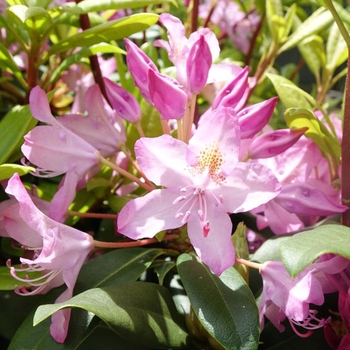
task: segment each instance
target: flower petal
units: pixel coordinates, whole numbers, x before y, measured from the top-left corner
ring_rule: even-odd
[[[118,231],[124,235],[132,239],[147,238],[155,236],[159,232],[163,230],[177,228],[183,225],[180,219],[175,218],[176,213],[181,203],[174,205],[173,203],[179,196],[181,192],[174,193],[166,189],[157,189],[149,193],[143,197],[140,197],[130,201],[125,205],[119,214],[117,223]]]
[[[188,166],[185,158],[187,147],[185,143],[174,138],[168,135],[164,135],[154,138],[140,138],[135,144],[135,153],[140,166],[148,178],[156,184],[170,188],[180,188],[190,184],[189,173],[187,169]]]
[[[232,213],[246,212],[257,207],[262,204],[266,203],[278,195],[281,187],[277,179],[270,169],[257,163],[243,163],[239,162],[234,170],[225,180],[223,184],[210,190],[218,198],[222,197],[222,205],[225,211]]]
[[[213,200],[208,200],[208,211],[206,219],[209,221],[210,230],[206,237],[204,237],[202,224],[196,214],[192,214],[188,222],[188,234],[191,242],[199,258],[215,273],[219,275],[226,269],[234,264],[235,258],[235,252],[233,244],[231,240],[232,223],[229,217],[226,213],[215,208],[215,204]]]

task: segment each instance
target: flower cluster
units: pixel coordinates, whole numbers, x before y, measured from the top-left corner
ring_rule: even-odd
[[[15,240],[24,251],[20,266],[7,262],[10,273],[19,285],[14,288],[16,293],[25,296],[44,294],[53,288],[64,285],[68,288],[55,301],[60,303],[70,299],[81,268],[91,257],[94,248],[121,248],[123,243],[141,245],[175,235],[170,256],[182,253],[181,245],[185,243],[210,270],[219,277],[236,263],[258,268],[264,283],[259,303],[260,327],[262,331],[266,317],[281,333],[286,327],[281,323],[287,320],[298,335],[309,336],[314,329],[324,327],[327,340],[335,349],[349,339],[346,334],[341,340],[330,319],[317,318],[314,305],[323,305],[326,293],[339,292],[340,317],[346,328],[350,329],[348,306],[350,286],[348,277],[349,259],[336,254],[321,254],[292,280],[282,261],[264,261],[260,264],[245,261],[232,236],[236,228],[233,222],[240,214],[254,220],[250,232],[252,236],[268,228],[273,235],[291,234],[315,225],[323,219],[346,211],[348,207],[342,204],[337,183],[341,169],[340,162],[333,162],[320,145],[308,132],[316,124],[325,136],[328,125],[322,118],[326,111],[311,113],[314,118],[307,126],[274,129],[270,123],[278,101],[274,96],[254,102],[251,97],[259,81],[250,75],[249,67],[242,67],[230,62],[219,62],[220,44],[215,33],[207,27],[198,29],[187,35],[185,25],[170,13],[161,13],[159,23],[167,33],[168,40],[156,39],[153,46],[159,52],[164,50],[173,66],[163,69],[129,38],[124,38],[127,66],[137,92],[125,84],[117,84],[108,77],[115,69],[114,60],[98,58],[105,75],[95,84],[91,75],[76,65],[62,77],[62,83],[76,93],[70,111],[55,116],[45,89],[37,85],[30,90],[29,105],[31,114],[38,124],[24,135],[22,164],[35,166],[34,176],[47,179],[58,176],[59,182],[49,203],[34,193],[33,177],[22,181],[16,172],[3,187],[9,198],[0,205],[0,236]],[[99,197],[94,203],[108,205],[115,220],[115,242],[100,242],[91,235],[65,224],[78,193],[88,192],[93,188],[100,188]],[[200,18],[211,18],[212,23],[218,25],[244,54],[250,50],[250,40],[261,19],[254,10],[247,15],[234,2],[220,0],[212,10],[208,1],[200,6]],[[67,336],[71,309],[63,309],[52,315],[51,334],[57,342],[63,343]],[[340,143],[342,136],[340,129],[334,131],[335,119],[331,131]],[[151,131],[145,125],[152,115]],[[308,330],[306,334],[300,334],[298,326]],[[236,19],[231,18],[233,11],[239,11]],[[105,213],[96,213],[101,219]],[[249,256],[248,248],[243,252]]]

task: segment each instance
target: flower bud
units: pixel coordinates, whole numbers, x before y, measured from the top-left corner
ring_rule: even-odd
[[[251,159],[266,158],[272,157],[277,155],[283,152],[293,145],[305,133],[308,128],[302,128],[298,129],[281,129],[266,133],[254,139],[250,146],[249,154]]]
[[[208,72],[211,67],[212,63],[212,57],[210,49],[203,35],[200,35],[199,39],[193,45],[190,50],[186,64],[186,68],[188,89],[191,93],[199,94],[206,84],[208,77]]]
[[[216,109],[220,105],[226,107],[234,108],[236,112],[240,110],[244,105],[246,101],[246,97],[244,98],[245,93],[248,91],[248,80],[247,82],[249,72],[248,67],[245,67],[234,79],[221,90],[214,100],[212,106],[212,110]]]
[[[124,39],[125,41],[127,53],[126,60],[130,73],[134,80],[135,84],[140,90],[141,94],[147,102],[152,103],[149,93],[148,82],[148,70],[152,70],[158,72],[157,68],[150,58],[129,39]]]
[[[149,91],[151,100],[156,109],[161,113],[162,119],[179,119],[185,114],[185,110],[187,101],[187,97],[185,92],[178,85],[177,81],[167,76],[165,76],[150,69],[148,73],[149,85]]]
[[[263,129],[263,128],[268,122],[273,112],[278,100],[278,97],[273,97],[268,100],[249,106],[243,109],[237,113],[238,118],[238,122],[241,130],[241,138],[244,139],[251,138],[256,134]]]
[[[118,116],[119,116],[123,119],[133,123],[140,121],[141,117],[141,112],[140,107],[135,97],[129,92],[120,86],[116,84],[107,78],[103,78],[105,85],[106,92],[110,103],[113,108],[116,112]]]

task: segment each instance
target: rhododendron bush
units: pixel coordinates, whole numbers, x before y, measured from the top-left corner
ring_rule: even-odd
[[[350,41],[350,13],[345,2],[326,0],[291,1],[287,0],[246,1],[224,0],[116,0],[100,1],[0,0],[0,298],[0,348],[17,349],[296,349],[350,349],[350,87],[347,64]]]

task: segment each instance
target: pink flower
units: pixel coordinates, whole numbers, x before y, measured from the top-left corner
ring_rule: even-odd
[[[247,211],[275,197],[279,191],[279,184],[269,169],[257,164],[238,163],[240,137],[237,116],[232,108],[218,108],[199,127],[190,140],[188,145],[167,135],[156,138],[142,138],[135,143],[135,153],[140,166],[148,178],[156,184],[164,187],[127,203],[118,216],[118,228],[119,232],[133,239],[153,236],[163,230],[177,228],[187,224],[188,234],[192,244],[201,260],[209,266],[215,273],[220,274],[234,263],[235,254],[231,239],[232,224],[227,213],[235,213]]]
[[[30,97],[30,108],[34,117],[40,121],[49,125],[37,126],[24,137],[25,141],[21,148],[22,152],[31,163],[41,168],[41,172],[50,173],[52,177],[58,174],[67,173],[59,190],[55,195],[50,211],[50,217],[60,221],[64,215],[69,205],[74,198],[76,188],[78,183],[88,171],[99,163],[99,153],[97,149],[61,124],[51,113],[50,108],[45,92],[36,86],[31,92]]]
[[[19,204],[16,211],[4,213],[4,226],[9,236],[34,251],[32,260],[21,257],[22,269],[11,268],[11,273],[18,281],[31,284],[30,291],[25,287],[16,288],[16,293],[23,295],[32,295],[45,293],[52,288],[65,283],[68,288],[55,302],[62,302],[72,297],[73,289],[79,272],[93,246],[92,238],[88,234],[62,224],[51,219],[40,211],[35,205],[21,182],[19,177],[17,173],[9,180],[6,192],[16,198]],[[54,314],[52,318],[51,333],[55,340],[61,343],[65,340],[67,334],[70,315],[70,310],[66,309]],[[34,279],[29,277],[30,272],[42,272],[44,276]],[[25,280],[17,276],[18,271],[28,271],[28,276]]]
[[[269,319],[280,332],[284,331],[284,326],[280,324],[287,317],[292,327],[297,334],[304,337],[311,335],[312,330],[325,326],[325,320],[316,318],[317,311],[310,309],[310,304],[322,305],[324,301],[324,294],[334,291],[328,277],[337,274],[349,266],[349,260],[341,256],[328,254],[321,257],[292,279],[286,270],[282,262],[278,261],[268,261],[261,265],[260,271],[263,281],[263,290],[259,305],[260,319],[260,325],[262,330],[264,326],[264,315]],[[301,334],[295,329],[294,324],[308,330],[306,334]]]

